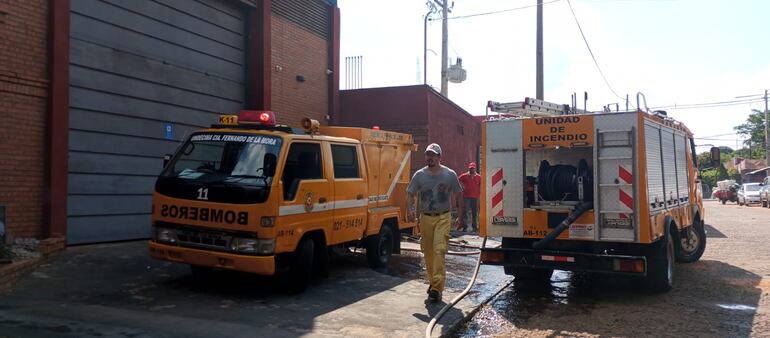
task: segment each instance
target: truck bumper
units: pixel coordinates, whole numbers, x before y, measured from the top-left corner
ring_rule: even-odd
[[[519,248],[495,248],[481,250],[481,258],[482,264],[525,268],[549,269],[620,274],[640,276],[645,276],[647,269],[647,258],[643,256],[597,254],[560,251],[525,249]]]
[[[156,259],[207,267],[240,271],[263,275],[273,275],[275,272],[275,256],[258,256],[240,255],[228,253],[181,247],[163,244],[149,240],[149,247],[150,255]]]

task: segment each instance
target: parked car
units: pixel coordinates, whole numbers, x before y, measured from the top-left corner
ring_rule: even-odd
[[[738,191],[738,205],[749,205],[753,203],[761,203],[760,198],[760,190],[763,186],[759,185],[762,183],[747,183],[742,185]]]
[[[760,191],[760,200],[762,204],[763,207],[770,207],[770,176],[767,176],[763,181],[761,185],[762,187]]]

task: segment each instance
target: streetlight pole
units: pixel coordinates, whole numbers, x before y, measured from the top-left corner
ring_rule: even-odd
[[[536,45],[536,98],[540,100],[544,100],[543,77],[543,0],[537,0],[537,12]]]
[[[441,77],[441,93],[444,97],[448,97],[448,80],[447,76],[448,60],[448,17],[448,0],[443,0],[441,4],[442,6],[442,61],[441,68],[442,66]]]
[[[427,84],[427,23],[430,18],[430,15],[434,13],[434,8],[432,3],[428,2],[429,10],[426,14],[424,20],[424,37],[423,60],[423,84]]]

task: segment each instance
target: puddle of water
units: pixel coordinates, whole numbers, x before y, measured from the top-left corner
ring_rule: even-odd
[[[718,307],[729,310],[744,311],[748,311],[753,312],[757,310],[757,308],[753,306],[738,304],[716,304]]]

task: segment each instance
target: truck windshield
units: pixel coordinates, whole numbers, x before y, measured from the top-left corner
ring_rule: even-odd
[[[754,185],[745,185],[745,190],[748,191],[759,191],[761,187],[757,184],[752,184]]]
[[[204,183],[229,183],[250,185],[266,187],[272,185],[272,174],[268,166],[274,165],[282,144],[282,138],[273,136],[224,133],[199,133],[193,135],[180,149],[162,173],[160,178],[175,178],[188,181],[198,181]]]

